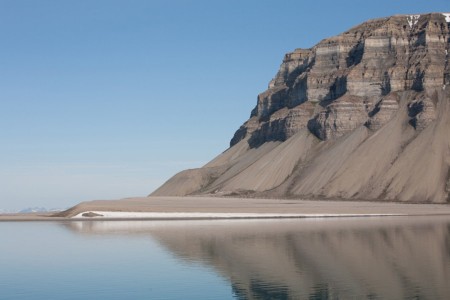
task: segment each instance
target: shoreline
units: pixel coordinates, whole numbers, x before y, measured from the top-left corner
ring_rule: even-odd
[[[235,219],[327,218],[358,217],[362,218],[392,216],[441,216],[450,215],[450,204],[417,204],[393,202],[324,200],[263,199],[253,198],[225,198],[202,196],[196,197],[153,197],[131,198],[116,200],[100,200],[83,202],[65,211],[57,213],[7,214],[0,215],[0,222],[11,221],[91,221],[172,220],[202,220]],[[82,217],[82,213],[97,213],[104,216]]]
[[[354,219],[359,218],[364,219],[386,217],[422,217],[426,216],[433,217],[441,217],[450,216],[450,213],[438,213],[434,214],[338,214],[316,215],[310,215],[306,214],[302,215],[274,215],[266,216],[262,214],[259,216],[231,216],[227,217],[215,216],[168,216],[138,217],[92,217],[70,218],[46,216],[29,216],[25,214],[21,215],[0,215],[0,223],[5,222],[82,222],[123,221],[167,221],[210,220],[265,220],[288,219],[334,219],[347,218]]]

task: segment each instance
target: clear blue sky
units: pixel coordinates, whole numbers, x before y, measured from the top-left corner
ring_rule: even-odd
[[[256,102],[256,95],[265,90],[269,81],[275,74],[285,53],[296,48],[308,48],[324,38],[335,35],[368,19],[396,14],[450,11],[449,0],[308,1],[178,0],[38,0],[0,0],[0,209],[18,209],[31,206],[66,207],[85,200],[116,198],[147,195],[177,171],[200,166],[227,148],[234,131],[247,119]]]

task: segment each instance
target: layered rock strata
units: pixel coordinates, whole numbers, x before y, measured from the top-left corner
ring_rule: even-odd
[[[450,75],[449,57],[450,45],[450,13],[432,13],[421,15],[400,15],[368,21],[337,36],[323,40],[311,49],[298,49],[285,55],[280,69],[266,91],[260,94],[249,119],[236,132],[227,151],[201,169],[184,171],[155,191],[152,195],[215,194],[241,194],[276,197],[308,197],[429,202],[446,202],[448,198],[448,186],[450,170],[450,101],[449,93]]]

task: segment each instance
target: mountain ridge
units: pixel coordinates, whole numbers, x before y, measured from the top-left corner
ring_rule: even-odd
[[[377,200],[444,203],[449,201],[450,180],[450,96],[448,86],[450,82],[449,52],[450,38],[450,13],[431,13],[419,15],[400,15],[370,20],[358,25],[339,35],[325,39],[310,49],[298,49],[286,54],[277,74],[270,82],[267,90],[258,95],[257,103],[249,118],[236,132],[230,142],[230,148],[202,168],[182,171],[173,177],[150,195],[157,196],[178,196],[204,194],[213,195],[243,195],[263,197],[322,198],[357,200]]]

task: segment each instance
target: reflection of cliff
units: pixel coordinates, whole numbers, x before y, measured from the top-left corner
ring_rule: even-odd
[[[450,299],[450,218],[433,218],[433,223],[426,219],[386,218],[372,218],[374,219],[318,220],[293,220],[209,222],[180,222],[166,226],[151,225],[144,229],[145,222],[141,223],[142,227],[134,232],[147,232],[173,253],[185,260],[201,262],[212,266],[225,277],[229,278],[236,295],[243,299],[258,299],[262,298],[281,299],[298,298],[321,299],[350,299],[354,298],[395,299],[411,298],[418,299]],[[95,225],[82,232],[96,232]],[[133,233],[133,229],[129,227],[122,232]],[[100,231],[106,232],[104,225]]]
[[[417,298],[442,299],[450,297],[450,258],[449,237],[450,231],[448,225],[431,226],[427,224],[403,227],[396,224],[379,226],[361,227],[357,221],[351,226],[347,223],[332,222],[335,226],[323,226],[318,222],[310,222],[305,228],[299,229],[298,223],[291,223],[277,230],[273,223],[258,224],[250,230],[237,228],[222,235],[220,230],[209,229],[205,231],[199,228],[155,235],[160,242],[179,255],[187,258],[206,261],[214,266],[223,274],[230,278],[237,293],[245,298],[256,298],[270,296],[276,298],[282,298],[319,295],[321,299],[324,292],[330,298],[350,299],[356,297],[361,298],[370,297],[386,299]]]

